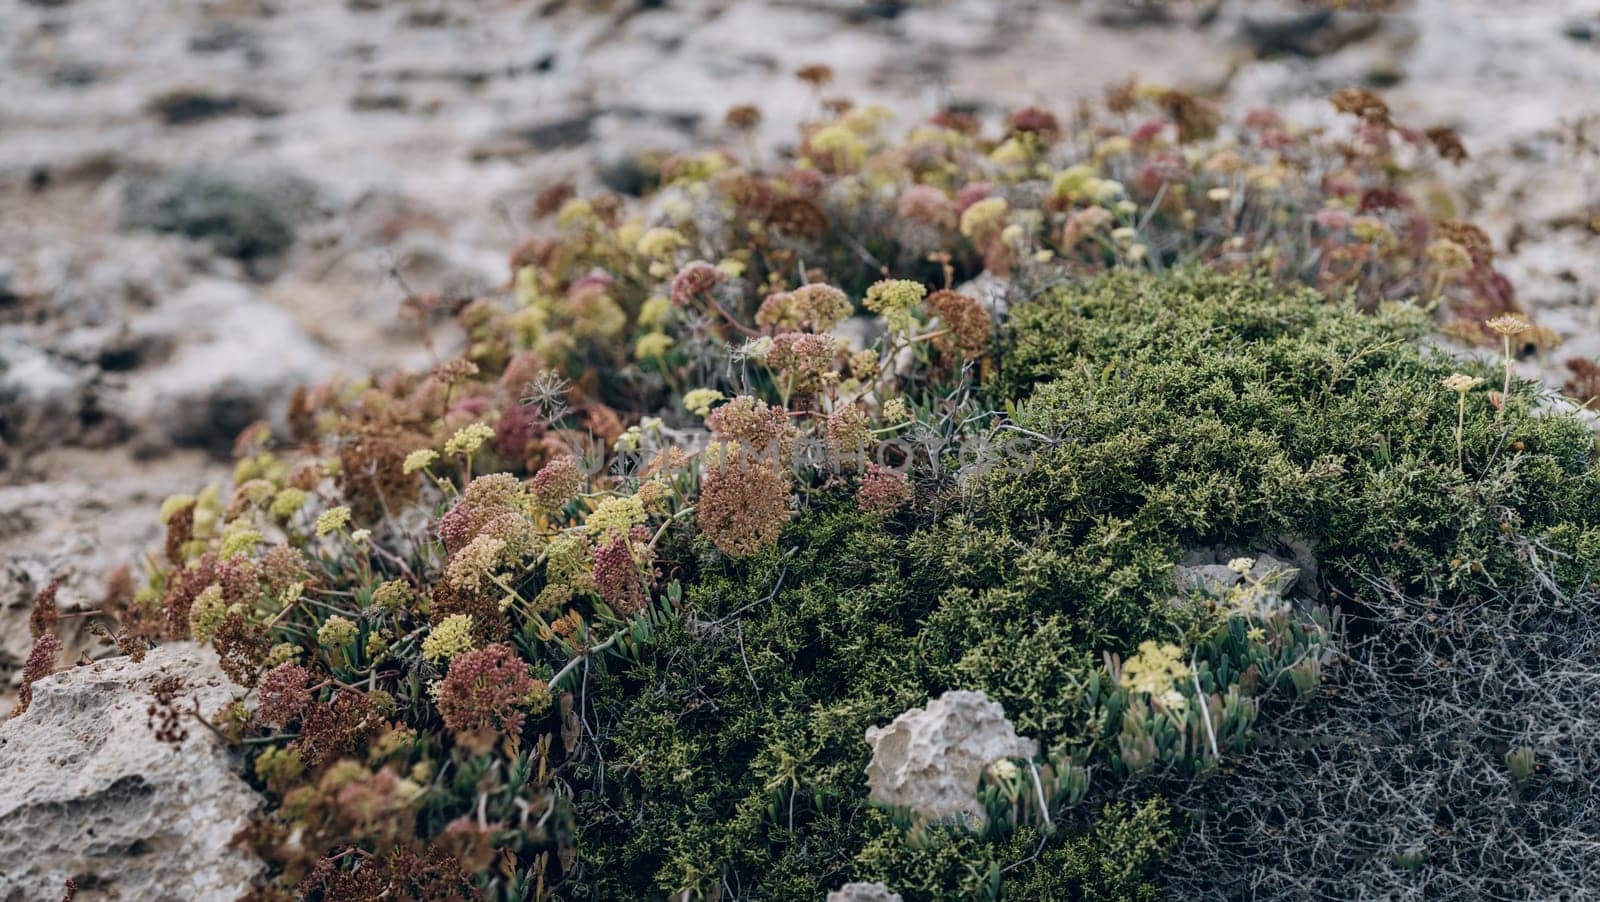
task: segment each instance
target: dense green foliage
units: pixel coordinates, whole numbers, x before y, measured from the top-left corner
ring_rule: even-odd
[[[1533,389],[1517,387],[1499,418],[1482,390],[1468,394],[1460,470],[1454,434],[1458,395],[1440,385],[1458,364],[1419,348],[1424,321],[1410,310],[1361,315],[1315,294],[1195,271],[1159,280],[1120,275],[1057,292],[1013,313],[1014,343],[996,385],[999,396],[1029,396],[1014,411],[1021,428],[963,476],[961,513],[889,523],[826,505],[797,519],[774,550],[741,562],[702,556],[688,592],[689,618],[660,634],[638,664],[590,678],[585,711],[600,735],[577,793],[585,880],[597,898],[643,897],[723,886],[736,897],[812,898],[848,879],[880,879],[909,898],[981,894],[1004,871],[1000,890],[1012,898],[1138,898],[1173,837],[1158,804],[1113,810],[1044,839],[1027,830],[991,844],[929,830],[914,849],[889,818],[866,802],[864,729],[949,688],[981,689],[1003,704],[1017,728],[1055,750],[1108,744],[1085,700],[1085,682],[1105,651],[1126,653],[1146,637],[1195,643],[1216,625],[1192,607],[1172,604],[1172,565],[1186,548],[1217,543],[1269,549],[1284,535],[1311,543],[1322,563],[1325,587],[1347,603],[1354,589],[1344,576],[1359,569],[1446,596],[1471,573],[1513,581],[1525,572],[1501,525],[1540,534],[1572,554],[1570,568],[1590,568],[1600,557],[1600,485],[1591,469],[1593,434],[1572,418],[1532,415]],[[1121,791],[1147,795],[1160,781],[1146,781]]]

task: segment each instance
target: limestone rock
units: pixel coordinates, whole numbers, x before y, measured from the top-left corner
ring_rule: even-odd
[[[898,716],[888,727],[868,727],[865,738],[874,751],[866,770],[872,800],[880,804],[906,807],[929,821],[984,824],[987,816],[975,795],[982,770],[997,759],[1012,757],[1032,757],[1038,754],[1038,741],[1018,736],[1001,706],[981,692],[953,690],[930,702],[926,708],[914,708]]]
[[[840,889],[829,892],[825,902],[902,902],[902,897],[897,893],[890,891],[886,885],[880,882],[867,883],[863,882],[854,882],[843,885]]]
[[[1256,561],[1249,572],[1252,581],[1263,582],[1269,595],[1282,596],[1292,589],[1299,580],[1300,573],[1296,566],[1269,554],[1240,552],[1229,555],[1227,549],[1219,552],[1193,552],[1174,568],[1174,580],[1181,595],[1194,591],[1203,591],[1213,595],[1222,595],[1241,581],[1241,575],[1230,568],[1226,562],[1238,557],[1250,557]]]
[[[211,651],[184,642],[151,650],[141,664],[123,656],[63,671],[35,684],[32,706],[0,727],[0,900],[60,899],[69,876],[82,888],[78,900],[231,900],[242,894],[261,862],[228,844],[260,799],[235,772],[235,760],[212,733],[190,721],[187,736],[176,746],[156,740],[147,715],[154,686],[171,679],[181,680],[180,705],[197,698],[202,711],[211,712],[232,699],[236,688],[222,674]]]
[[[258,420],[281,414],[279,403],[297,386],[316,383],[332,373],[335,361],[293,318],[240,283],[222,279],[198,279],[159,309],[134,321],[133,331],[151,341],[168,336],[177,348],[161,365],[142,369],[128,384],[117,405],[131,421],[148,424],[146,440],[157,445],[167,444],[205,448],[225,456],[241,429]]]

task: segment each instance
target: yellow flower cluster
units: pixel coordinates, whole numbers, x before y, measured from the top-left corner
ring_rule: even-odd
[[[675,229],[662,227],[648,229],[639,239],[636,246],[639,253],[643,256],[656,259],[666,259],[676,250],[687,246],[688,242],[682,234]]]
[[[472,616],[465,614],[452,614],[435,625],[422,644],[422,653],[425,658],[436,663],[447,661],[472,648],[474,643],[472,634],[473,624]]]
[[[1140,643],[1138,653],[1124,661],[1120,678],[1121,685],[1133,692],[1159,697],[1172,690],[1176,682],[1189,676],[1191,670],[1182,660],[1183,649],[1177,645],[1146,640]]]
[[[926,295],[926,288],[919,282],[900,279],[879,280],[868,288],[863,298],[863,304],[868,310],[883,315],[891,328],[898,331],[908,329],[911,323],[910,310],[922,301]]]
[[[960,231],[962,235],[981,242],[997,234],[1003,226],[1009,207],[1005,198],[991,197],[975,202],[965,210],[960,219]]]
[[[338,649],[353,641],[358,634],[357,626],[353,621],[338,615],[332,615],[319,627],[317,635],[319,644],[328,649]]]
[[[484,534],[476,537],[454,554],[447,567],[447,577],[451,584],[463,590],[477,591],[499,563],[507,544],[504,539]]]
[[[286,520],[291,517],[303,507],[308,497],[308,493],[301,489],[293,487],[287,487],[278,492],[273,499],[269,508],[269,514],[274,518],[280,520]]]
[[[694,388],[685,393],[682,400],[684,408],[698,416],[705,417],[709,414],[713,405],[721,401],[726,400],[726,396],[718,390],[706,388]]]
[[[314,531],[317,536],[324,536],[343,529],[350,523],[351,511],[347,506],[339,506],[328,510],[319,515],[315,522]]]
[[[265,541],[264,533],[242,520],[231,521],[224,528],[221,541],[221,553],[224,559],[237,554],[245,554],[253,550],[259,544]]]
[[[867,142],[855,131],[845,125],[833,124],[819,129],[810,136],[809,147],[814,153],[826,156],[828,162],[835,171],[846,171],[858,168],[865,162],[868,150]]]
[[[406,456],[402,467],[403,473],[408,475],[431,466],[439,457],[438,453],[432,449],[425,448],[413,451]]]
[[[663,357],[675,342],[671,336],[663,332],[649,332],[636,339],[634,352],[636,360],[645,361]]]
[[[625,532],[634,525],[644,522],[646,516],[642,502],[637,496],[619,497],[614,496],[603,499],[586,518],[585,524],[593,533],[601,534],[613,531]]]
[[[1455,373],[1441,380],[1441,384],[1448,390],[1463,394],[1482,384],[1484,380],[1480,377],[1474,377],[1459,373]]]
[[[445,453],[452,456],[461,455],[469,455],[476,452],[484,442],[493,437],[495,431],[490,427],[481,423],[473,423],[459,429],[445,444]]]

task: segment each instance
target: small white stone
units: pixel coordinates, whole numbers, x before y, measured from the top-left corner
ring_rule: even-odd
[[[947,692],[923,708],[912,708],[885,727],[868,727],[865,738],[874,751],[866,772],[874,803],[904,807],[932,822],[961,823],[980,828],[988,820],[976,793],[982,771],[997,759],[1038,755],[1038,741],[1018,736],[1002,707],[981,692],[957,690]]]
[[[902,902],[902,897],[897,893],[891,892],[886,885],[880,882],[867,883],[863,882],[852,882],[844,885],[837,890],[829,892],[825,902]]]

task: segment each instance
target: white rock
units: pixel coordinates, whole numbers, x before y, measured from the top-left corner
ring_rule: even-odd
[[[229,843],[261,800],[234,771],[235,761],[210,731],[190,721],[187,736],[177,747],[156,740],[147,713],[153,685],[175,676],[183,681],[180,705],[195,697],[208,714],[230,700],[236,688],[219,670],[213,653],[185,642],[152,650],[141,664],[120,657],[66,670],[35,684],[33,703],[25,713],[0,725],[0,900],[59,899],[70,876],[94,898],[140,900],[232,900],[242,893],[261,863]]]
[[[898,716],[888,727],[868,727],[865,738],[874,751],[866,771],[873,801],[883,805],[902,806],[930,821],[984,824],[987,816],[975,795],[982,770],[997,759],[1012,757],[1032,757],[1038,754],[1037,740],[1018,736],[1001,706],[981,692],[953,690],[930,702],[926,708],[914,708]]]
[[[129,382],[121,407],[131,421],[147,424],[164,442],[226,451],[242,428],[259,419],[282,414],[277,402],[299,385],[313,384],[331,374],[336,367],[327,350],[316,343],[288,314],[255,294],[242,283],[215,278],[197,280],[176,297],[134,323],[134,331],[142,335],[183,337],[176,352],[159,366],[143,370]]]
[[[1180,593],[1185,594],[1196,590],[1219,596],[1240,582],[1242,576],[1224,562],[1211,562],[1215,560],[1231,560],[1236,557],[1249,557],[1255,561],[1249,572],[1251,581],[1265,584],[1268,594],[1281,596],[1295,586],[1299,578],[1299,572],[1295,566],[1266,553],[1224,552],[1193,552],[1174,568],[1174,580]]]
[[[829,892],[825,902],[902,902],[902,897],[897,893],[891,892],[886,885],[880,882],[867,883],[863,882],[854,882],[843,885],[840,889]]]

